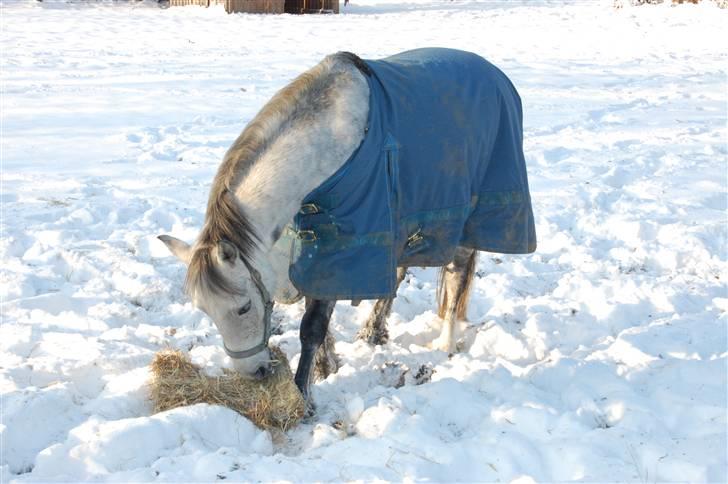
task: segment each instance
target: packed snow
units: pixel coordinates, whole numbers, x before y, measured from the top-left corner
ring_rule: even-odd
[[[726,481],[727,281],[726,77],[728,12],[711,3],[613,8],[612,1],[353,1],[338,16],[226,15],[221,6],[158,8],[154,2],[6,1],[2,2],[2,200],[0,370],[2,401],[0,480],[4,482],[104,480],[115,481],[346,481],[350,480],[509,481]],[[338,303],[332,323],[342,368],[312,388],[318,413],[286,434],[263,431],[229,409],[201,404],[152,415],[146,384],[152,354],[165,347],[181,348],[212,374],[229,364],[214,324],[187,300],[181,288],[185,270],[155,236],[166,233],[192,242],[202,223],[209,184],[227,147],[272,93],[329,53],[343,49],[373,59],[423,45],[453,47],[477,52],[506,71],[522,95],[525,112],[525,148],[540,247],[529,257],[481,253],[461,351],[451,357],[426,346],[439,333],[435,307],[436,269],[411,269],[399,291],[390,320],[390,343],[372,348],[354,337],[373,305]],[[302,304],[276,307],[274,344],[282,348],[296,367]]]

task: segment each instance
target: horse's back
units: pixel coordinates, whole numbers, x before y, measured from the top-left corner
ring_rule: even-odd
[[[451,234],[445,236],[442,250],[423,251],[400,260],[401,265],[438,265],[449,261],[454,240],[460,237],[460,245],[496,252],[519,253],[535,250],[535,232],[528,227],[532,223],[525,162],[522,146],[522,109],[520,97],[512,83],[500,69],[476,54],[458,50],[438,48],[427,48],[404,52],[378,61],[366,61],[386,90],[386,96],[381,96],[389,110],[388,131],[398,142],[399,215],[404,237],[423,226],[423,211],[460,208],[467,212],[464,236],[460,235],[456,222]],[[442,218],[445,214],[430,214]]]

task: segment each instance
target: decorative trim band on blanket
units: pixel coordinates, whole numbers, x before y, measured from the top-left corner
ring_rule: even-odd
[[[303,246],[308,245],[315,245],[318,252],[322,253],[365,246],[391,246],[393,241],[391,233],[383,232],[372,233],[361,236],[355,236],[340,234],[338,227],[332,225],[330,226],[319,226],[315,232],[316,236],[315,239],[309,239],[301,236],[301,231],[298,232],[300,244]]]
[[[302,245],[309,244],[320,244],[319,251],[324,252],[349,248],[366,245],[390,245],[394,242],[390,232],[376,232],[361,236],[347,235],[340,225],[332,219],[330,224],[318,224],[315,229],[304,229],[298,230],[290,225],[286,225],[286,230],[292,232],[293,236],[299,240]],[[470,204],[447,208],[431,210],[425,210],[402,217],[400,223],[405,227],[413,227],[418,228],[423,237],[427,235],[421,232],[421,225],[450,220],[458,220],[468,215],[479,205],[491,207],[503,206],[524,203],[525,198],[522,192],[508,191],[506,192],[486,192],[471,198]],[[301,215],[316,215],[326,213],[324,209],[315,204],[310,203],[302,207]],[[409,234],[414,234],[417,230],[407,230]]]

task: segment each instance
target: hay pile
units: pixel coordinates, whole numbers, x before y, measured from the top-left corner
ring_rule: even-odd
[[[273,375],[260,382],[244,379],[235,371],[224,369],[224,375],[217,377],[206,376],[190,360],[188,356],[177,350],[166,349],[158,352],[151,363],[152,379],[150,384],[155,413],[178,407],[200,403],[219,404],[230,408],[245,416],[258,426],[265,429],[274,428],[285,430],[296,424],[304,415],[304,402],[301,394],[295,384],[285,355],[277,348],[272,348],[271,353],[275,359]]]

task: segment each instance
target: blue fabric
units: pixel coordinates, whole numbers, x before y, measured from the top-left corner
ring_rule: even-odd
[[[305,296],[320,299],[369,299],[395,296],[396,266],[440,266],[450,262],[458,245],[485,251],[516,254],[533,252],[537,246],[522,144],[522,109],[519,96],[508,78],[492,64],[472,53],[448,49],[430,48],[410,51],[380,60],[365,60],[369,68],[370,108],[367,132],[359,148],[339,170],[306,197],[293,225],[294,241],[289,275],[296,288]]]

